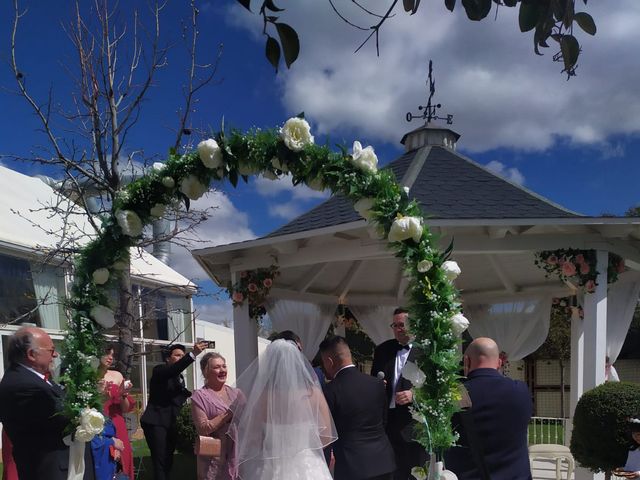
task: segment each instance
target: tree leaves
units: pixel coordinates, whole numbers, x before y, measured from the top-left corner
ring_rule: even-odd
[[[289,68],[295,61],[298,57],[300,49],[299,39],[296,31],[290,26],[284,23],[275,23],[284,53],[284,57],[287,68]]]
[[[519,23],[520,31],[523,33],[534,29],[538,23],[541,12],[538,2],[529,2],[523,1],[520,6],[519,13]]]
[[[574,20],[580,27],[584,32],[591,35],[595,35],[597,31],[596,25],[592,17],[588,13],[584,12],[579,12],[574,15]]]
[[[266,57],[271,64],[277,72],[280,60],[281,51],[280,50],[280,46],[276,40],[272,37],[268,35],[266,43],[265,52]]]
[[[412,15],[416,13],[419,7],[420,1],[422,0],[403,0],[403,4],[405,12],[411,12],[410,14]]]
[[[465,9],[467,16],[470,20],[477,21],[481,20],[487,16],[491,10],[492,0],[462,0],[462,4]]]
[[[574,69],[580,52],[580,48],[579,43],[576,38],[572,35],[563,35],[560,40],[560,46],[564,63],[565,71],[570,72]]]
[[[456,1],[457,0],[445,0],[445,6],[449,11],[453,11],[455,7]]]

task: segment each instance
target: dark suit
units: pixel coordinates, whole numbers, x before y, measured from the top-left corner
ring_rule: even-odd
[[[23,480],[66,480],[68,472],[69,448],[63,443],[64,431],[69,424],[69,420],[61,414],[63,406],[63,391],[60,386],[54,383],[49,384],[33,372],[19,365],[13,365],[5,372],[0,384],[0,419],[13,445],[13,456],[17,467],[19,478]],[[93,477],[93,463],[90,456],[85,458],[85,479]]]
[[[532,478],[529,464],[527,428],[532,414],[532,401],[527,385],[504,376],[495,369],[482,368],[471,371],[464,383],[472,403],[470,411],[477,435],[480,439],[479,445],[491,480],[528,480]],[[445,466],[458,476],[459,480],[477,480],[481,478],[470,449],[468,436],[461,424],[460,415],[456,414],[453,418],[454,427],[460,434],[459,447],[454,447],[445,452]]]
[[[336,427],[338,438],[332,446],[336,462],[334,476],[334,480],[355,480],[379,478],[386,474],[387,478],[395,469],[394,454],[384,430],[384,422],[386,415],[387,403],[382,381],[361,373],[354,367],[348,367],[338,372],[334,380],[325,385],[323,390]]]
[[[397,405],[393,408],[389,408],[386,431],[394,450],[397,468],[394,478],[400,480],[406,480],[409,476],[413,466],[423,466],[427,460],[427,454],[423,447],[413,440],[413,428],[415,424],[409,409],[410,405]],[[371,375],[376,376],[383,371],[386,382],[386,389],[387,407],[389,407],[393,393],[393,386],[395,379],[395,363],[397,353],[401,347],[397,340],[392,339],[382,343],[375,348]],[[396,392],[410,390],[413,386],[410,381],[400,376],[396,388]],[[410,350],[407,361],[415,361],[416,353],[415,349]]]
[[[177,439],[177,431],[176,418],[182,406],[192,394],[185,387],[181,372],[194,362],[192,355],[188,354],[172,365],[166,364],[157,365],[153,370],[150,385],[150,395],[147,407],[141,418],[141,423],[151,455],[154,468],[154,480],[165,480],[169,478]]]

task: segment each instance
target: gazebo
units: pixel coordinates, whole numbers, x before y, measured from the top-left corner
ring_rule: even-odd
[[[584,309],[584,318],[572,315],[571,414],[582,392],[604,382],[606,354],[615,361],[627,333],[640,290],[640,218],[587,217],[568,210],[519,185],[511,183],[455,151],[459,134],[447,128],[424,126],[407,133],[402,139],[406,152],[387,166],[420,204],[430,229],[439,235],[441,249],[453,242],[453,258],[463,269],[455,284],[461,291],[464,312],[471,322],[470,335],[494,337],[510,359],[518,360],[535,351],[546,339],[552,298],[577,294]],[[306,356],[313,356],[326,332],[338,304],[347,304],[376,345],[392,336],[389,325],[393,308],[404,303],[406,279],[399,263],[375,229],[356,213],[351,202],[342,196],[335,196],[266,236],[249,241],[196,250],[191,253],[219,286],[225,286],[245,271],[277,263],[280,274],[272,289],[266,307],[275,329],[293,328],[302,337]],[[534,264],[535,252],[565,248],[597,251],[597,287],[593,293],[581,295],[574,285],[552,278]],[[250,319],[247,304],[234,309],[234,322],[237,372],[241,372],[257,356],[256,323]],[[615,253],[624,259],[626,268],[616,283],[607,284],[608,253]]]

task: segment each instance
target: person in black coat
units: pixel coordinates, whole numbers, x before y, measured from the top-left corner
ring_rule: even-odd
[[[21,480],[66,480],[68,474],[69,448],[63,441],[65,430],[69,425],[69,419],[62,415],[64,394],[61,387],[48,378],[53,359],[58,356],[51,338],[44,330],[34,327],[22,327],[8,340],[8,358],[10,365],[0,382],[0,419],[13,445],[13,456],[17,467],[18,475]],[[85,479],[94,479],[92,459],[88,448],[85,457]]]
[[[323,390],[337,430],[338,438],[332,446],[335,458],[334,480],[390,480],[395,469],[394,454],[384,429],[387,406],[384,384],[381,380],[362,373],[354,366],[349,347],[343,337],[336,336],[325,340],[320,344],[320,351],[325,372],[333,380],[324,386]]]
[[[464,420],[459,412],[452,419],[454,427],[460,435],[458,446],[449,449],[444,455],[446,467],[457,475],[459,480],[477,480],[488,477],[492,480],[532,480],[528,452],[528,440],[527,429],[533,411],[531,395],[526,384],[503,376],[498,370],[501,365],[498,346],[492,339],[480,337],[474,340],[468,347],[464,355],[464,370],[467,377],[464,384],[471,401],[471,408],[463,414],[472,420]],[[470,427],[476,432],[468,432]]]
[[[148,403],[144,413],[141,418],[141,423],[152,459],[155,480],[169,480],[177,438],[177,429],[176,418],[182,406],[191,395],[190,391],[186,389],[182,372],[194,362],[196,357],[207,347],[207,341],[194,344],[193,351],[186,354],[186,346],[179,344],[173,344],[168,347],[166,363],[156,366],[153,370],[150,385],[150,394]]]
[[[374,354],[371,375],[384,379],[386,386],[386,395],[388,410],[388,415],[386,431],[394,450],[397,469],[393,478],[397,480],[407,480],[410,476],[411,469],[416,466],[424,466],[427,460],[427,454],[424,448],[413,440],[413,430],[415,423],[409,409],[413,402],[412,383],[401,375],[402,369],[407,361],[414,361],[417,353],[412,348],[407,330],[408,312],[401,308],[397,308],[394,312],[392,326],[395,338],[384,342],[376,347]]]

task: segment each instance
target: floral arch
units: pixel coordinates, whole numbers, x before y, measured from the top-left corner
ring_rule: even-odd
[[[458,410],[459,390],[458,380],[460,335],[469,324],[460,312],[458,293],[452,282],[460,272],[456,263],[448,260],[452,246],[443,252],[438,250],[435,238],[424,221],[419,205],[408,197],[408,190],[399,185],[391,171],[377,169],[377,156],[371,146],[363,148],[356,140],[350,153],[343,146],[338,153],[315,143],[308,124],[303,118],[293,117],[278,130],[221,131],[213,138],[200,142],[196,150],[183,154],[172,152],[165,163],[155,164],[152,172],[128,185],[114,199],[111,214],[103,220],[101,232],[79,253],[75,263],[75,280],[68,303],[72,313],[63,350],[69,367],[63,378],[67,393],[64,413],[73,421],[77,439],[90,428],[91,408],[100,408],[96,367],[101,345],[101,331],[114,325],[114,314],[110,306],[108,290],[123,269],[128,268],[129,248],[137,244],[145,225],[164,215],[166,206],[177,201],[184,202],[186,207],[207,192],[212,181],[229,180],[233,186],[250,175],[259,174],[272,180],[290,172],[294,184],[305,184],[314,189],[329,189],[352,200],[358,213],[375,226],[380,237],[386,238],[409,279],[407,290],[411,323],[410,330],[421,353],[416,365],[410,364],[405,373],[414,383],[413,417],[417,420],[416,439],[431,453],[440,453],[456,442],[451,427],[451,416]]]

